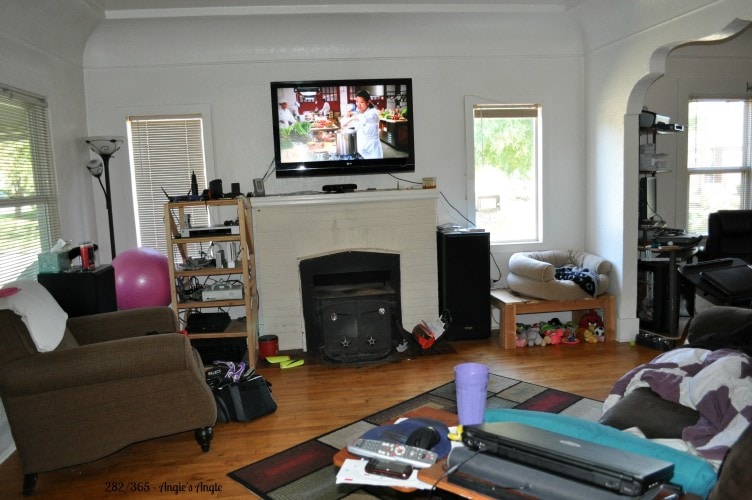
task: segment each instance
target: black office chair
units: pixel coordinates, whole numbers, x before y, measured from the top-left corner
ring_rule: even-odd
[[[752,210],[720,210],[708,215],[708,234],[705,247],[698,255],[699,260],[713,260],[722,258],[735,257],[752,264]]]

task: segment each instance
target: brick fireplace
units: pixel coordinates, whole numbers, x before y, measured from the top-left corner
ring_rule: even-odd
[[[421,321],[434,319],[438,314],[438,289],[436,247],[436,190],[386,190],[348,193],[293,196],[273,196],[252,198],[256,259],[257,281],[259,292],[259,335],[278,335],[280,350],[303,349],[308,351],[319,347],[321,342],[317,332],[309,332],[304,315],[303,284],[301,280],[301,263],[311,259],[349,252],[364,252],[396,256],[399,262],[394,300],[396,313],[406,329],[410,330]],[[389,294],[388,290],[369,290],[375,295]]]

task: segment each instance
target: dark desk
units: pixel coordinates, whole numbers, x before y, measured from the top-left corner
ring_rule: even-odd
[[[640,260],[638,264],[638,271],[642,267],[654,271],[661,266],[667,266],[668,283],[658,285],[661,293],[668,292],[667,328],[662,331],[656,331],[655,325],[650,325],[654,328],[641,328],[641,330],[674,339],[678,338],[679,304],[679,284],[677,274],[679,263],[693,258],[698,252],[696,245],[685,246],[674,245],[661,247],[641,246],[637,248],[643,253],[650,256]]]
[[[723,305],[749,308],[752,304],[752,296],[739,296],[733,297],[728,295],[705,280],[701,276],[702,271],[706,271],[747,265],[747,262],[738,258],[727,258],[682,265],[679,267],[678,272],[684,282],[695,288],[695,293],[701,293],[703,298],[716,305]]]
[[[81,316],[117,310],[114,268],[110,265],[101,265],[90,271],[81,271],[50,273],[42,273],[37,275],[37,281],[47,289],[66,313],[71,317]]]

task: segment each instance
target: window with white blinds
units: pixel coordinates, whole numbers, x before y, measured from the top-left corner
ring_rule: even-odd
[[[0,85],[0,285],[19,279],[36,279],[38,254],[49,250],[61,235],[55,176],[50,147],[48,112],[46,99]]]
[[[190,194],[191,175],[196,174],[198,186],[206,186],[206,175],[202,119],[200,115],[181,115],[177,116],[130,116],[127,121],[135,193],[138,241],[138,246],[154,248],[166,253],[166,225],[170,222],[164,220],[164,204],[168,201],[165,192],[172,196]],[[191,216],[191,224],[195,226],[207,225],[209,220],[206,208],[197,208],[185,211]],[[205,250],[195,245],[189,245],[187,254],[198,257]],[[181,222],[175,219],[176,226],[180,227]]]
[[[752,98],[728,99],[712,99],[694,98],[689,100],[688,113],[688,149],[687,164],[689,180],[688,205],[688,230],[693,233],[707,234],[707,220],[710,213],[725,209],[752,209]]]

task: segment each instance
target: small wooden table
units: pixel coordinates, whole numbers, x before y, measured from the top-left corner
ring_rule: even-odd
[[[446,458],[440,460],[430,467],[418,470],[418,478],[422,481],[432,485],[436,484],[436,489],[447,491],[468,499],[493,500],[493,498],[456,484],[449,482],[447,478],[443,477],[447,469]],[[410,418],[427,418],[437,420],[449,426],[454,426],[458,424],[457,415],[445,411],[427,407],[422,407],[404,414],[403,417]],[[675,496],[672,488],[663,487],[654,498],[666,500],[670,499],[691,500],[700,500],[699,496],[689,493]],[[334,466],[341,467],[346,459],[358,459],[362,458],[348,452],[347,447],[334,454],[333,460]],[[530,499],[534,498],[521,492],[510,490],[506,492],[511,496]],[[416,491],[412,488],[404,488],[392,485],[393,489],[404,492]]]
[[[418,479],[429,484],[435,484],[437,489],[451,492],[464,498],[486,500],[493,500],[493,498],[478,492],[450,482],[444,475],[447,469],[446,458],[443,458],[430,467],[423,469],[418,469]],[[408,418],[428,418],[442,422],[450,427],[458,424],[457,415],[446,411],[428,407],[423,407],[406,413],[402,416]],[[698,496],[687,492],[676,497],[672,488],[662,488],[654,498],[665,500],[677,498],[681,500],[701,500]],[[347,451],[347,448],[343,448],[334,455],[333,462],[337,467],[341,467],[345,460],[349,458],[357,460],[362,458]],[[530,499],[534,497],[532,497],[521,492],[510,490],[506,492],[511,496]],[[393,490],[406,492],[416,491],[412,488],[402,488],[398,486],[390,486]]]
[[[595,309],[602,309],[606,341],[613,341],[616,337],[616,307],[615,296],[611,294],[604,294],[591,298],[568,300],[547,300],[521,296],[508,289],[495,289],[490,291],[491,297],[491,307],[500,310],[500,335],[503,349],[516,349],[516,315],[547,312],[572,311],[572,320],[578,322],[584,311]]]
[[[440,460],[432,466],[418,471],[418,477],[421,481],[431,484],[437,483],[437,489],[448,491],[469,499],[486,499],[490,500],[492,498],[449,482],[446,478],[441,478],[446,471],[446,458]],[[427,418],[440,421],[448,426],[454,426],[458,424],[458,420],[457,415],[445,411],[427,407],[422,407],[403,415],[403,417],[410,418]],[[334,466],[341,467],[346,459],[360,459],[361,457],[352,454],[345,448],[335,454],[333,458]],[[407,492],[416,491],[412,488],[405,488],[394,486],[392,488],[399,491]]]

